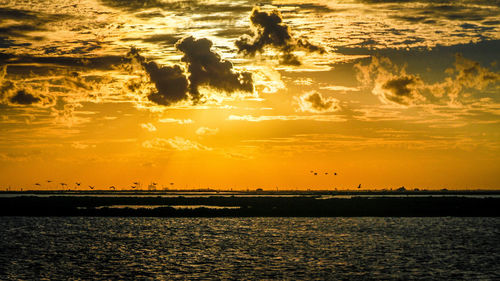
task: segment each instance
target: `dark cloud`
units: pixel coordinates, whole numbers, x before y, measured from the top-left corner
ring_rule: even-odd
[[[6,37],[0,37],[0,48],[8,48],[16,46],[29,46],[32,44],[30,43],[16,43],[15,40],[9,39]]]
[[[156,62],[147,60],[139,54],[138,50],[133,47],[126,57],[136,62],[142,67],[147,74],[150,81],[155,85],[156,91],[148,95],[148,99],[160,105],[170,105],[181,101],[190,100],[194,103],[199,102],[202,97],[199,91],[199,87],[205,86],[228,93],[239,91],[246,92],[253,92],[253,82],[251,73],[235,71],[231,62],[222,60],[220,56],[211,50],[212,42],[207,39],[195,39],[192,37],[187,37],[179,41],[176,45],[177,49],[184,54],[181,61],[185,63],[187,67],[186,75],[180,65],[166,66],[159,66]],[[129,88],[134,90],[141,86],[132,83]]]
[[[419,22],[426,23],[434,23],[441,20],[460,21],[482,21],[491,18],[497,17],[497,10],[491,8],[491,3],[487,3],[478,1],[473,2],[473,6],[471,2],[459,2],[455,1],[451,2],[447,1],[440,2],[429,1],[427,4],[416,7],[403,8],[399,5],[392,5],[390,8],[399,12],[391,17],[415,23]]]
[[[33,95],[29,93],[28,93],[24,90],[19,90],[19,91],[9,98],[10,102],[14,104],[25,105],[29,105],[40,102],[40,98],[36,97]]]
[[[6,7],[0,7],[0,22],[1,22],[7,19],[19,20],[23,20],[36,18],[36,14],[32,13],[34,12],[24,10],[8,8]]]
[[[412,75],[406,75],[390,79],[383,84],[382,87],[385,91],[384,94],[385,98],[391,101],[399,104],[408,105],[414,98],[415,93],[412,87],[418,83],[418,78]]]
[[[159,12],[147,12],[143,13],[137,14],[135,16],[139,18],[148,19],[158,17],[164,17],[164,14],[163,14]]]
[[[30,88],[31,90],[21,88],[10,80],[6,80],[4,77],[0,77],[0,104],[12,106],[31,106],[46,107],[54,105],[55,99],[51,96],[39,93]]]
[[[148,61],[140,55],[137,49],[132,48],[128,55],[130,57],[137,60],[137,61],[143,68],[146,72],[151,82],[155,85],[156,91],[149,94],[148,99],[160,105],[170,105],[174,103],[189,99],[188,90],[188,81],[180,66],[176,65],[172,66],[159,66],[155,61]]]
[[[174,45],[180,38],[180,37],[170,34],[157,34],[150,36],[141,38],[133,37],[128,37],[120,40],[125,41],[140,41],[150,43],[156,43],[162,45]]]
[[[43,38],[39,36],[31,36],[30,33],[35,32],[45,31],[50,27],[49,24],[64,19],[70,18],[71,16],[64,14],[50,14],[37,12],[37,13],[25,10],[0,7],[0,48],[8,48],[14,46],[21,46],[32,45],[24,42],[22,43],[15,42],[20,38],[38,41]]]
[[[263,52],[265,47],[272,47],[278,50],[282,53],[281,59],[283,64],[295,65],[300,64],[299,60],[292,52],[295,50],[305,50],[311,52],[317,52],[321,53],[325,52],[324,48],[313,44],[302,38],[294,39],[288,26],[283,21],[282,15],[279,11],[275,10],[271,12],[263,12],[257,7],[253,9],[250,19],[253,31],[253,37],[247,36],[243,36],[237,41],[235,43],[239,51],[240,52],[248,55],[253,56],[258,52]]]
[[[22,23],[24,24],[13,24],[0,27],[0,34],[10,37],[30,37],[27,33],[38,31],[44,31],[45,29],[38,25],[34,24],[28,24]]]
[[[247,72],[240,72],[234,71],[232,63],[222,59],[219,55],[211,50],[212,44],[210,40],[204,38],[200,39],[195,39],[192,37],[187,37],[176,44],[177,49],[184,53],[184,55],[181,60],[186,63],[188,68],[190,85],[189,89],[194,101],[198,101],[200,97],[199,87],[205,85],[215,89],[231,93],[236,91],[253,92],[253,82],[251,73]]]
[[[137,17],[144,17],[144,10],[156,8],[171,12],[174,11],[179,14],[202,14],[225,13],[225,12],[232,13],[242,13],[250,10],[252,4],[242,3],[236,5],[224,3],[218,3],[207,1],[190,0],[178,1],[141,0],[136,0],[132,1],[126,0],[100,0],[104,5],[128,11],[129,12],[140,12],[135,14]]]
[[[458,2],[455,0],[362,0],[361,2],[372,4],[380,4],[393,3],[397,4],[408,3],[420,3],[441,4],[455,4]],[[470,1],[475,4],[480,4],[485,5],[483,4],[491,5],[500,6],[500,1],[498,0],[473,0],[475,1]],[[468,2],[466,1],[459,1],[459,3],[462,2]]]
[[[88,69],[109,70],[115,69],[115,67],[123,63],[123,56],[105,55],[107,56],[45,56],[17,55],[0,52],[0,65],[9,65],[9,71],[17,69],[21,72],[29,72],[41,67],[47,71],[51,68],[59,66],[72,68],[78,70]]]
[[[321,113],[334,112],[340,109],[339,102],[338,100],[332,97],[323,97],[320,93],[313,91],[305,94],[297,98],[296,99],[298,103],[300,111],[305,112]]]
[[[235,38],[241,36],[245,34],[250,35],[251,35],[248,30],[247,28],[239,27],[227,27],[229,28],[219,30],[215,32],[215,34],[216,36],[225,37]]]

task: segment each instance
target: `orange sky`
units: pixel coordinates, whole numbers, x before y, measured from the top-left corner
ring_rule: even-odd
[[[116,186],[126,190],[135,182],[175,188],[263,189],[353,189],[360,184],[369,189],[396,188],[403,185],[409,188],[498,189],[500,170],[500,74],[498,62],[500,58],[499,6],[486,1],[441,2],[427,1],[207,1],[151,1],[89,0],[67,5],[65,1],[38,1],[35,5],[12,1],[0,5],[0,110],[0,189],[57,189],[65,182],[73,190],[80,181],[80,188]]]

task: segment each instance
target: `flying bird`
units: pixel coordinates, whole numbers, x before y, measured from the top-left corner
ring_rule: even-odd
[[[317,175],[319,173],[315,172],[314,171],[314,175]]]
[[[328,175],[327,171],[326,173],[325,171],[325,175]]]
[[[91,189],[94,189],[96,187],[94,186],[89,185],[90,190]]]
[[[111,186],[108,188],[115,190],[115,186]]]
[[[47,180],[47,183],[51,183],[53,181],[51,180]]]
[[[35,183],[35,185],[40,186],[42,185],[39,183]]]
[[[360,189],[361,188],[361,184],[359,184],[357,188]]]
[[[335,175],[337,175],[336,171],[334,174]]]
[[[82,184],[79,182],[74,183],[78,186],[80,186]]]

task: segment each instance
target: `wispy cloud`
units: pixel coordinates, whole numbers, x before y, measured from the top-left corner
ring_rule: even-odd
[[[191,119],[185,119],[167,118],[164,118],[157,120],[162,123],[171,123],[184,124],[188,124],[193,123],[195,122]]]
[[[176,136],[177,137],[167,139],[161,138],[155,138],[151,140],[144,141],[142,144],[143,147],[151,149],[162,150],[173,150],[186,151],[190,150],[205,151],[209,151],[213,149],[203,145],[197,142],[186,139]]]
[[[207,136],[216,135],[219,131],[219,129],[217,128],[211,128],[205,127],[201,127],[196,130],[196,134],[202,136]]]
[[[153,132],[157,130],[157,128],[151,123],[143,123],[142,122],[141,127],[144,129],[150,132]]]
[[[304,120],[324,122],[342,122],[347,121],[342,116],[334,115],[277,115],[263,116],[241,115],[230,115],[226,120],[239,121],[259,122],[268,121],[291,121]]]

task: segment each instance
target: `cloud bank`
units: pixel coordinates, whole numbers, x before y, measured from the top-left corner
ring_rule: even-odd
[[[478,91],[482,91],[491,86],[497,85],[500,81],[500,73],[494,72],[487,68],[482,66],[477,62],[465,58],[460,54],[456,54],[455,57],[454,67],[446,70],[447,77],[440,81],[433,83],[427,83],[418,75],[408,74],[405,68],[394,64],[388,58],[380,57],[373,57],[370,63],[365,65],[361,64],[355,65],[358,81],[364,86],[372,89],[372,93],[377,96],[384,103],[394,104],[404,106],[423,104],[462,104],[470,102],[474,97],[474,93]]]

